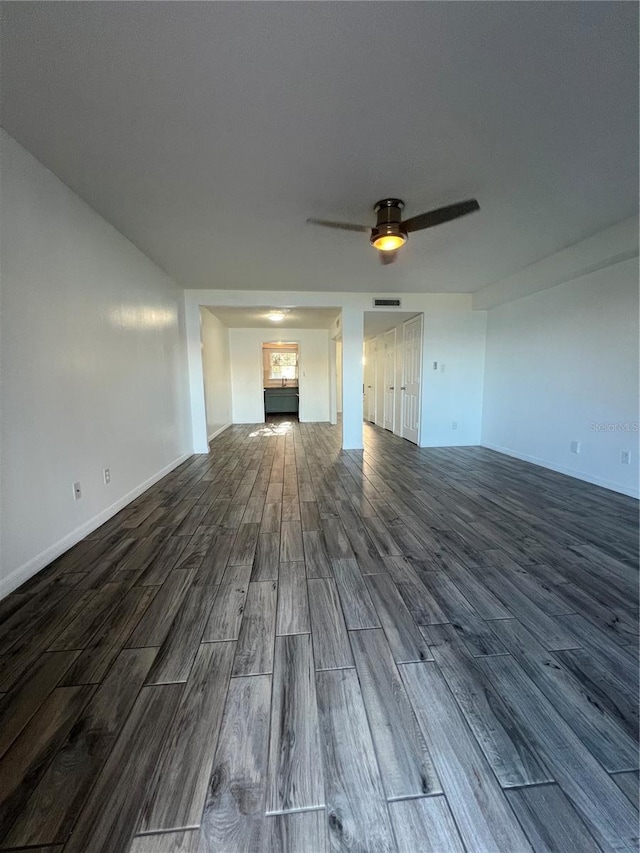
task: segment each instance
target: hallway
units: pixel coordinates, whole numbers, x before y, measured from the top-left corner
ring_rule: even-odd
[[[478,447],[421,449],[366,423],[364,452],[340,451],[340,427],[278,420],[265,424],[232,426],[213,441],[211,455],[194,456],[0,604],[0,850],[36,849],[37,853],[270,853],[502,851],[632,851],[637,849],[638,724],[637,501]]]

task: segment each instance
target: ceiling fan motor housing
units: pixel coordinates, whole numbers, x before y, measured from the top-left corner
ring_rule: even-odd
[[[402,211],[405,203],[401,200],[392,198],[382,200],[376,203],[374,210],[377,215],[377,221],[376,225],[372,230],[370,241],[375,247],[376,241],[383,237],[397,237],[404,243],[407,238],[407,233],[402,226]]]

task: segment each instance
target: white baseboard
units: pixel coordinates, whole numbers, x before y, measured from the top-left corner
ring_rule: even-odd
[[[595,485],[635,498],[640,497],[640,490],[625,486],[618,483],[582,472],[552,464],[545,460],[528,454],[524,454],[511,449],[485,442],[481,442],[481,446],[511,457],[516,458],[588,483]]]
[[[84,523],[31,559],[26,563],[14,570],[7,576],[0,579],[0,600],[12,592],[59,556],[107,521],[126,506],[191,456],[192,452],[186,452],[104,510]]]
[[[209,435],[208,434],[207,440],[209,444],[215,437],[216,437],[231,426],[231,422],[229,422],[219,428]]]

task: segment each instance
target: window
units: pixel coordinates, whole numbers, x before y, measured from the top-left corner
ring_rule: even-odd
[[[298,379],[298,357],[296,352],[284,352],[276,351],[269,354],[269,379],[274,379],[278,380],[285,379]]]

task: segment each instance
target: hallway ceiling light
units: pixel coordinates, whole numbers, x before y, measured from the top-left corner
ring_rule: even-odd
[[[278,310],[271,311],[266,317],[273,322],[280,322],[284,320],[288,312],[284,310]]]

